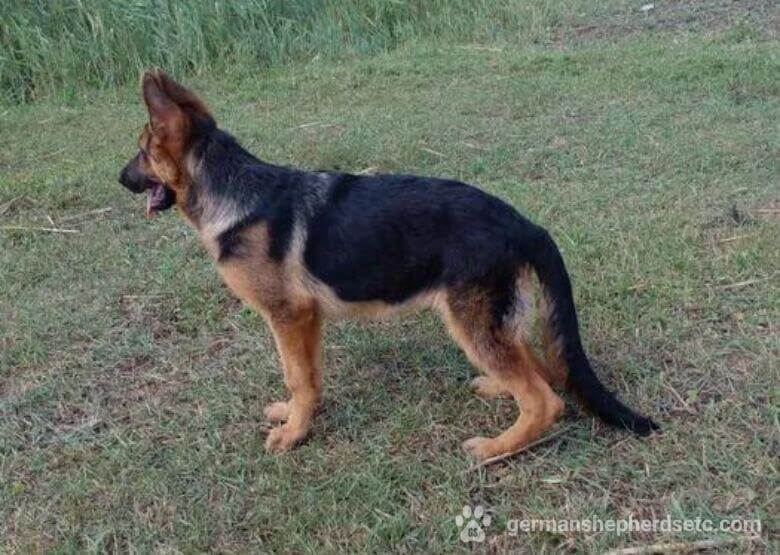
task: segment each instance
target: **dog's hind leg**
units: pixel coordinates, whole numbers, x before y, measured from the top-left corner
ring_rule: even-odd
[[[286,423],[271,430],[266,441],[266,449],[279,452],[288,450],[308,433],[312,417],[320,399],[321,380],[320,355],[321,317],[315,307],[291,311],[279,311],[268,315],[268,320],[271,326],[283,367],[285,384],[291,395],[291,400],[270,404],[265,411],[266,415],[270,420],[285,421]]]
[[[475,394],[486,399],[501,398],[512,398],[511,393],[507,390],[502,382],[488,375],[474,377],[470,384],[470,385]]]
[[[533,368],[550,386],[555,387],[559,386],[563,384],[563,379],[551,370],[551,367],[539,360],[534,351],[533,347],[523,340],[516,340],[514,342],[518,348],[523,350],[523,366],[527,368]],[[474,377],[470,385],[475,394],[486,399],[501,398],[507,399],[513,396],[502,381],[488,375]]]
[[[479,459],[483,459],[516,451],[539,437],[556,419],[563,409],[563,402],[544,379],[544,371],[528,345],[522,342],[518,344],[516,333],[496,321],[493,308],[495,294],[486,290],[471,289],[450,292],[443,315],[447,327],[470,361],[502,389],[508,391],[516,401],[521,412],[515,423],[495,438],[475,437],[463,443],[465,449]]]

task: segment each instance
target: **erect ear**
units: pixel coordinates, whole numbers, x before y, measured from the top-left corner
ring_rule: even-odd
[[[187,117],[183,110],[168,93],[163,83],[163,79],[171,80],[160,70],[145,71],[141,79],[141,94],[148,110],[151,127],[154,135],[164,139],[182,139],[188,128]]]
[[[192,117],[204,118],[212,122],[214,122],[204,102],[194,93],[177,82],[161,70],[157,70],[157,77],[162,89],[169,98]]]

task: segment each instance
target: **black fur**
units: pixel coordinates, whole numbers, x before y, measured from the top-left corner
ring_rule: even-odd
[[[331,286],[342,299],[348,301],[380,300],[390,303],[402,302],[427,289],[442,285],[476,285],[504,290],[512,289],[518,268],[518,238],[535,227],[502,201],[468,185],[447,180],[401,175],[360,176],[338,175],[327,201],[308,224],[308,239],[304,254],[305,264],[314,276]]]
[[[126,188],[132,192],[137,194],[145,191],[153,185],[153,180],[148,176],[138,170],[139,162],[142,153],[138,152],[134,158],[120,171],[119,182]]]

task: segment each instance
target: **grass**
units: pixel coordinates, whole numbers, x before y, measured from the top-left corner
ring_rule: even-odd
[[[182,76],[244,67],[246,73],[296,60],[334,59],[380,52],[408,43],[437,37],[441,41],[507,42],[524,46],[555,43],[568,29],[579,35],[623,33],[638,28],[705,27],[721,21],[765,24],[772,19],[772,0],[751,0],[738,7],[725,0],[671,3],[656,17],[639,17],[635,1],[591,2],[584,0],[245,0],[238,2],[143,0],[116,3],[109,0],[32,0],[0,3],[0,97],[12,102],[29,101],[52,95],[69,97],[88,84],[111,88],[119,84],[136,81],[140,70],[157,64]]]
[[[209,103],[220,122],[266,160],[317,168],[410,172],[464,179],[506,199],[555,235],[571,270],[587,345],[600,374],[626,401],[661,421],[665,434],[641,441],[607,428],[571,408],[556,429],[564,435],[506,463],[469,473],[458,443],[477,433],[497,433],[515,417],[511,402],[482,402],[466,388],[473,371],[432,315],[388,322],[332,324],[327,329],[325,404],[309,440],[293,453],[273,457],[264,453],[262,406],[284,392],[269,333],[261,320],[229,297],[191,231],[173,214],[146,221],[141,199],[125,193],[115,181],[144,118],[132,85],[104,91],[86,88],[23,105],[0,107],[0,226],[76,228],[76,234],[0,230],[0,549],[10,552],[153,551],[294,552],[460,551],[454,519],[465,503],[483,503],[495,517],[481,550],[595,551],[635,544],[701,539],[696,533],[565,534],[505,534],[509,518],[648,518],[761,518],[765,530],[751,548],[768,552],[776,548],[778,405],[778,111],[778,45],[775,31],[726,2],[699,6],[656,3],[655,14],[629,16],[624,3],[613,4],[615,15],[561,23],[558,39],[519,47],[510,41],[470,43],[444,38],[406,42],[394,50],[301,62],[254,72],[213,69],[190,81]]]
[[[474,40],[519,39],[526,42],[544,39],[564,17],[575,17],[584,10],[591,14],[599,10],[584,1],[568,2],[561,0],[416,0],[410,1],[360,0],[250,0],[231,2],[137,0],[133,2],[112,2],[104,0],[56,1],[37,0],[20,4],[5,3],[0,8],[0,45],[5,55],[0,56],[0,90],[14,100],[27,100],[54,93],[64,94],[85,83],[111,86],[136,79],[140,69],[156,64],[178,73],[240,66],[254,69],[302,58],[368,53],[386,50],[410,40],[434,35],[444,39]]]

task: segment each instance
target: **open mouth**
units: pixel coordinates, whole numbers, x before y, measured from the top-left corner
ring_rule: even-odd
[[[175,200],[172,191],[160,183],[154,183],[147,191],[147,206],[146,210],[147,216],[150,216],[157,212],[168,209],[173,205]]]

